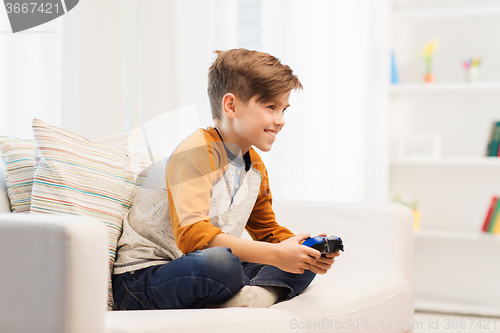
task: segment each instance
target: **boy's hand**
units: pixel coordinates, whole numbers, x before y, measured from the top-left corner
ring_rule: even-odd
[[[338,250],[337,252],[333,252],[321,257],[317,260],[316,264],[312,265],[311,266],[310,270],[315,273],[320,274],[324,274],[330,269],[332,265],[335,261],[335,257],[337,257],[341,254]]]
[[[317,260],[316,264],[312,265],[311,266],[310,270],[315,273],[320,274],[324,274],[330,269],[332,265],[335,261],[335,257],[337,257],[340,255],[340,251],[335,252],[329,253],[324,256],[322,256]],[[318,235],[322,237],[327,237],[326,233]]]
[[[311,234],[305,233],[297,235],[277,244],[276,259],[276,263],[273,265],[284,271],[297,274],[302,274],[306,269],[309,270],[317,265],[317,261],[321,258],[320,252],[310,247],[301,245],[300,242],[308,238]],[[320,267],[324,267],[322,263]]]

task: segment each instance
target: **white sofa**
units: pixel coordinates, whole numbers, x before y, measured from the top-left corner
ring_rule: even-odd
[[[0,295],[0,332],[74,333],[207,332],[411,332],[413,321],[413,290],[414,242],[411,211],[405,207],[393,204],[372,205],[316,203],[275,203],[278,221],[295,232],[327,233],[342,236],[346,250],[326,275],[317,277],[301,295],[289,301],[279,303],[266,309],[231,308],[222,309],[141,311],[106,311],[108,255],[106,229],[100,221],[74,216],[19,214],[11,213],[0,162]]]

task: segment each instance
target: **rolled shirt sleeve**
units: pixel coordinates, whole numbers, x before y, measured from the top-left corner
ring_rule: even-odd
[[[272,208],[272,198],[270,190],[268,174],[263,161],[253,148],[250,151],[250,157],[252,161],[252,166],[261,174],[262,178],[259,194],[254,207],[247,223],[246,229],[254,240],[264,241],[273,243],[277,243],[294,236],[294,234],[288,229],[280,225],[276,222],[276,217],[273,209]]]

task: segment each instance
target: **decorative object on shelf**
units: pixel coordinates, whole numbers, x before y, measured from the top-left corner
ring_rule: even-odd
[[[391,83],[394,84],[398,84],[399,82],[399,78],[398,71],[396,66],[395,59],[394,51],[392,51],[391,54]]]
[[[500,146],[500,121],[494,121],[491,126],[490,131],[487,147],[485,156],[486,155],[491,157],[496,156],[494,157],[499,156],[500,152],[499,150]]]
[[[491,200],[490,206],[489,207],[483,224],[482,231],[487,233],[500,234],[500,200],[498,200],[498,196],[494,195]]]
[[[469,61],[465,61],[463,62],[463,66],[466,72],[466,81],[469,82],[477,82],[477,80],[478,68],[482,61],[482,57],[472,57]]]
[[[413,209],[412,212],[413,212],[414,222],[414,231],[416,231],[420,230],[421,220],[420,210],[416,209]]]
[[[397,156],[401,158],[421,158],[436,159],[441,157],[441,137],[436,134],[427,134],[424,133],[420,134],[414,134],[398,140],[397,145]]]
[[[412,209],[414,220],[414,230],[416,231],[420,230],[420,229],[421,223],[420,225],[421,218],[420,211],[418,208],[418,204],[417,200],[407,201],[403,200],[400,195],[396,195],[393,199],[393,202],[406,206],[411,209]]]
[[[434,82],[435,78],[432,72],[432,61],[433,55],[437,48],[439,43],[437,39],[433,39],[427,43],[422,49],[419,54],[419,56],[425,59],[426,63],[426,69],[425,82],[429,83]]]

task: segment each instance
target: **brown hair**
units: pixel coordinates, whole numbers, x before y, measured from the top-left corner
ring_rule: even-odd
[[[234,49],[226,51],[216,51],[218,56],[209,69],[208,78],[208,91],[213,119],[221,119],[222,105],[221,106],[223,96],[227,93],[232,93],[246,104],[253,96],[258,96],[257,101],[263,103],[269,102],[281,95],[295,89],[301,89],[303,88],[299,80],[290,67],[281,63],[278,58],[265,53],[243,49]]]

